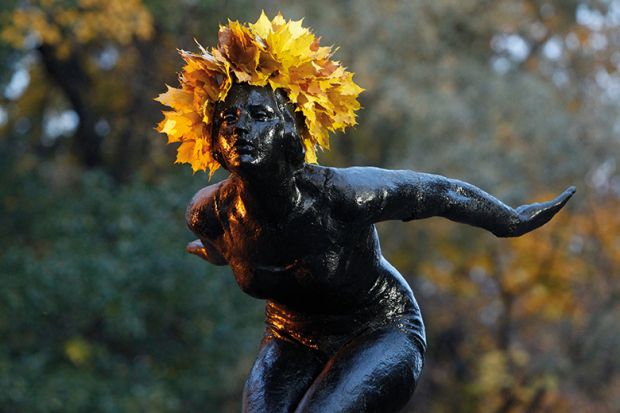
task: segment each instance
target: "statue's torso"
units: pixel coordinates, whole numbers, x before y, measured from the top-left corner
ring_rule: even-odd
[[[257,206],[243,202],[242,186],[232,178],[202,191],[190,207],[188,221],[194,231],[214,248],[231,267],[241,289],[252,296],[268,300],[266,321],[270,334],[291,338],[307,346],[326,349],[336,348],[360,332],[390,324],[410,333],[424,346],[424,329],[418,306],[406,281],[382,256],[375,226],[369,223],[363,224],[351,215],[337,198],[347,188],[331,187],[328,168],[313,167],[297,178],[296,184],[300,191],[298,200],[290,210],[283,214],[272,216]]]
[[[329,311],[356,306],[373,285],[382,271],[382,259],[374,226],[354,226],[342,219],[327,196],[310,181],[300,185],[300,202],[286,214],[280,217],[270,217],[251,205],[245,205],[237,188],[224,186],[216,195],[216,215],[222,229],[221,236],[211,240],[230,265],[242,290],[253,296],[312,311]]]

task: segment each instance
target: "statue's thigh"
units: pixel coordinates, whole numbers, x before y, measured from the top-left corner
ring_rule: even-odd
[[[328,363],[307,392],[295,412],[299,413],[318,412],[377,412],[386,413],[399,411],[408,401],[412,395],[423,364],[423,354],[415,339],[409,335],[395,328],[386,328],[365,335],[351,342],[338,352]]]
[[[299,344],[282,340],[269,336],[264,339],[257,358],[246,381],[243,397],[243,412],[252,413],[267,413],[292,412],[299,402],[308,388],[324,367],[326,359],[313,350]]]

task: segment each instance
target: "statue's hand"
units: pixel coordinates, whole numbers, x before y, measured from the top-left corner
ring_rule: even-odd
[[[226,265],[228,264],[226,260],[212,244],[207,240],[197,239],[187,244],[186,249],[187,252],[196,255],[212,264],[217,265]]]
[[[200,239],[197,239],[187,244],[186,249],[187,252],[198,256],[206,260],[208,255],[205,247]]]
[[[516,210],[518,214],[518,222],[514,229],[509,236],[519,236],[535,229],[545,224],[563,207],[576,191],[575,187],[571,186],[564,191],[561,195],[550,201],[541,203],[537,203],[519,206]]]

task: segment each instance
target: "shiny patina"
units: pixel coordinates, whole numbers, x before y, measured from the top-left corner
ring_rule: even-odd
[[[195,195],[187,210],[187,224],[200,239],[189,244],[188,250],[217,265],[230,265],[240,287],[245,293],[267,301],[265,334],[259,354],[246,383],[243,406],[246,412],[394,412],[403,407],[411,396],[421,372],[426,345],[423,321],[412,291],[399,273],[382,255],[374,223],[387,220],[410,220],[438,216],[486,229],[499,236],[517,236],[543,225],[558,212],[574,192],[573,187],[548,203],[526,205],[513,209],[472,185],[440,176],[409,171],[393,171],[370,167],[332,168],[306,164],[298,131],[303,125],[282,91],[238,83],[233,85],[225,101],[218,104],[214,120],[213,147],[217,161],[232,174],[224,181],[204,188]]]

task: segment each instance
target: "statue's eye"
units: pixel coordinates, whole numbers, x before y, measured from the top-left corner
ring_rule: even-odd
[[[275,114],[272,109],[267,106],[261,105],[252,105],[249,109],[252,119],[259,121],[265,121],[273,119]]]
[[[221,119],[223,123],[230,124],[236,122],[237,118],[237,113],[235,112],[226,112],[221,115]]]
[[[255,112],[253,117],[257,120],[260,121],[264,121],[269,119],[269,115],[267,112],[263,111],[259,111]]]

